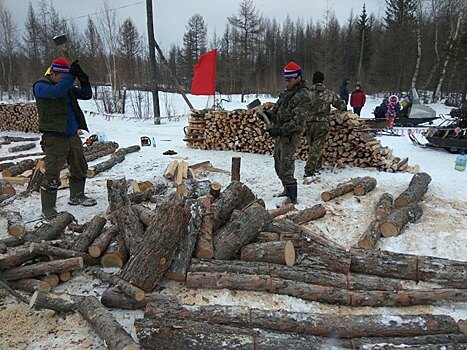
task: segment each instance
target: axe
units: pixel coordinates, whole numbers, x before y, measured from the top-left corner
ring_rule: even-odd
[[[64,57],[70,62],[72,61],[66,44],[67,42],[67,38],[65,34],[63,34],[61,35],[55,36],[53,39],[54,43]]]
[[[247,109],[250,110],[255,108],[259,106],[261,106],[262,107],[257,109],[259,114],[264,118],[265,123],[269,126],[271,123],[269,119],[265,113],[263,111],[262,105],[260,100],[259,99],[255,99],[247,105]]]

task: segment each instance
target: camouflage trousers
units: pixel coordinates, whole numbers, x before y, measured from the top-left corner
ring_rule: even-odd
[[[60,172],[66,162],[69,166],[70,172],[70,180],[76,180],[81,181],[86,179],[86,176],[88,167],[84,156],[82,143],[81,140],[77,134],[68,137],[55,135],[56,134],[46,133],[42,135],[41,146],[45,154],[44,162],[45,162],[45,175],[42,184],[42,188],[49,191],[56,191],[60,185]]]
[[[316,171],[321,168],[322,162],[322,155],[324,146],[327,136],[329,132],[329,126],[327,121],[323,122],[314,122],[307,124],[306,136],[308,144],[308,158],[305,167],[305,171],[309,173]]]
[[[275,170],[284,187],[285,187],[297,184],[297,180],[294,176],[295,168],[295,154],[298,144],[300,140],[300,135],[294,135],[290,136],[280,136],[275,139],[274,152],[274,156]]]

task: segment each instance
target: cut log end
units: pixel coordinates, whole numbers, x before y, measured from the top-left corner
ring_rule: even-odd
[[[285,261],[287,266],[292,266],[295,264],[296,258],[295,249],[292,242],[291,241],[287,241],[285,247]]]
[[[21,225],[16,225],[14,226],[10,226],[8,230],[10,235],[16,238],[20,237],[23,235],[25,231],[25,227]]]
[[[383,222],[379,227],[381,234],[385,237],[395,237],[399,235],[399,228],[394,224],[390,222]]]
[[[394,203],[396,208],[401,208],[409,205],[409,201],[405,198],[397,198]]]
[[[64,271],[59,273],[59,277],[60,281],[65,282],[69,281],[71,277],[71,272],[69,271]]]
[[[358,247],[364,249],[374,249],[375,245],[374,242],[373,242],[369,240],[363,240],[365,239],[358,241]]]
[[[329,192],[324,192],[321,194],[321,198],[322,200],[327,202],[327,201],[331,200],[331,196]]]
[[[134,297],[136,301],[140,301],[144,300],[144,299],[146,295],[144,291],[140,289],[139,289],[135,291],[134,296]]]
[[[101,254],[102,253],[100,247],[91,245],[88,249],[89,254],[93,257],[99,257]]]
[[[121,257],[116,254],[105,254],[101,259],[101,265],[106,268],[113,267],[115,267],[122,268],[124,263]]]

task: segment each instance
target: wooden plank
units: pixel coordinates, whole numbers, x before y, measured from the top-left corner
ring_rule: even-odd
[[[164,177],[168,179],[172,179],[175,175],[175,173],[177,169],[179,164],[177,160],[173,160],[167,167],[163,175]]]
[[[188,176],[188,163],[183,160],[182,159],[179,163],[177,171],[176,184],[178,186],[182,184],[183,183],[183,179],[186,179]]]
[[[3,179],[12,185],[23,185],[30,180],[29,179],[29,178],[22,176],[16,176],[14,177],[3,177]]]

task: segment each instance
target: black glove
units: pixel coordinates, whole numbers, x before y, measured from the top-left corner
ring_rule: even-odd
[[[80,65],[78,60],[74,60],[76,61],[73,61],[70,67],[69,73],[76,77],[77,77],[80,75],[85,74]]]
[[[263,112],[271,121],[271,118],[273,115],[272,111],[268,110],[264,110]]]
[[[282,129],[277,127],[273,127],[275,128],[271,128],[267,129],[267,131],[271,137],[277,137],[282,135]]]
[[[86,73],[82,72],[81,74],[77,76],[78,79],[81,85],[86,84],[90,83],[89,82],[89,77]]]

